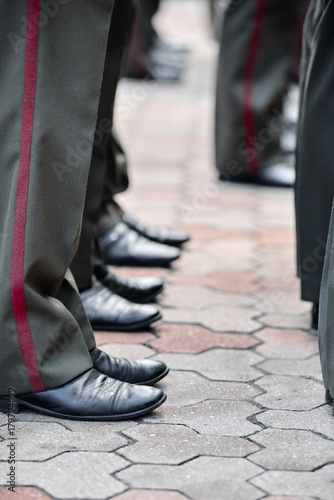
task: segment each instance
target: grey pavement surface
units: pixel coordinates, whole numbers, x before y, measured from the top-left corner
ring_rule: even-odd
[[[213,132],[214,98],[217,45],[210,31],[207,0],[164,0],[156,22],[161,33],[173,42],[184,41],[191,49],[181,83],[173,84],[123,80],[118,93],[116,121],[130,160],[132,187],[117,200],[138,218],[152,225],[168,225],[189,230],[192,238],[170,270],[118,268],[118,273],[127,276],[157,275],[166,279],[167,288],[159,303],[164,317],[156,328],[145,332],[123,333],[96,332],[97,344],[107,352],[126,357],[148,357],[164,360],[171,368],[170,374],[159,385],[168,395],[167,402],[157,410],[139,420],[113,423],[94,423],[60,420],[25,410],[18,415],[15,424],[17,463],[15,493],[8,491],[6,485],[9,470],[7,415],[0,413],[0,499],[129,500],[332,500],[334,496],[334,422],[331,408],[325,404],[318,353],[316,332],[310,331],[310,305],[299,300],[299,284],[295,277],[295,249],[293,195],[292,189],[277,189],[217,182],[213,164]]]

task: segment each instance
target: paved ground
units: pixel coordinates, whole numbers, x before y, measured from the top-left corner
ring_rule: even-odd
[[[109,353],[131,357],[150,357],[167,361],[172,371],[161,386],[168,394],[167,404],[144,419],[118,423],[83,423],[52,419],[27,411],[20,413],[16,425],[18,466],[16,495],[0,487],[0,499],[50,499],[180,500],[333,499],[334,457],[334,421],[329,407],[325,405],[317,349],[317,336],[309,330],[309,305],[299,301],[298,284],[294,276],[293,191],[230,184],[216,185],[212,162],[212,130],[214,78],[217,47],[209,35],[206,2],[201,0],[167,0],[158,20],[162,31],[169,36],[182,36],[191,47],[191,54],[182,85],[164,85],[123,81],[119,98],[117,119],[132,165],[132,189],[119,199],[137,217],[152,224],[166,224],[189,229],[193,238],[172,270],[154,269],[149,272],[164,277],[168,284],[161,302],[164,318],[155,330],[135,333],[97,333],[97,342]],[[9,471],[7,441],[0,443],[0,484],[4,485]],[[0,437],[8,439],[6,416],[0,413]],[[121,269],[125,275],[145,275],[149,271]]]

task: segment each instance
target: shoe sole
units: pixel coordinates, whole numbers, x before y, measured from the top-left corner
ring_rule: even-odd
[[[145,267],[149,268],[152,267],[169,267],[172,262],[178,259],[181,255],[178,255],[172,258],[167,261],[166,260],[154,259],[146,261],[142,261],[137,259],[132,258],[118,259],[105,259],[104,262],[105,264],[115,266],[122,266]]]
[[[56,412],[31,404],[17,398],[15,398],[15,403],[14,407],[11,406],[9,413],[13,413],[17,414],[20,410],[20,406],[23,406],[35,411],[54,417],[64,419],[86,421],[113,421],[126,420],[141,417],[161,406],[167,400],[167,395],[163,394],[159,401],[146,408],[132,412],[117,415],[99,416],[92,415],[92,416],[87,415],[81,416],[69,415]],[[0,401],[0,411],[4,413],[8,413],[8,401],[6,396],[6,400],[2,399]]]
[[[144,328],[149,326],[153,323],[161,319],[163,315],[159,312],[154,316],[145,320],[131,324],[127,325],[105,325],[100,324],[90,321],[92,329],[98,331],[115,331],[120,332],[133,331]]]
[[[169,372],[169,368],[167,367],[163,373],[151,380],[138,383],[133,383],[136,385],[146,385],[150,386],[155,384],[166,376]]]

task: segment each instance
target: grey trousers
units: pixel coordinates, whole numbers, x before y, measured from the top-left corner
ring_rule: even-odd
[[[284,160],[283,154],[280,148],[280,138],[285,125],[282,109],[283,100],[294,71],[294,51],[299,42],[298,37],[300,32],[299,27],[305,13],[305,0],[230,0],[222,20],[222,27],[218,71],[216,99],[216,120],[215,143],[216,165],[221,180],[255,180],[260,171],[271,165]]]
[[[305,28],[305,52],[303,74],[303,88],[299,135],[298,160],[298,172],[300,184],[297,193],[300,197],[304,197],[304,204],[299,207],[299,223],[306,233],[309,229],[309,236],[320,237],[327,240],[325,259],[322,266],[323,252],[317,251],[313,254],[314,262],[321,264],[322,276],[320,292],[319,323],[319,347],[324,385],[334,396],[334,208],[331,208],[334,193],[333,170],[332,160],[334,152],[333,138],[334,124],[334,105],[333,101],[334,71],[334,34],[333,29],[334,7],[334,0],[313,0]],[[305,197],[305,187],[311,196],[308,201]],[[330,221],[329,227],[322,221],[321,217],[326,217],[326,221]]]
[[[0,2],[0,56],[1,60],[0,87],[1,114],[0,125],[2,144],[0,155],[1,182],[0,211],[0,272],[1,278],[0,301],[0,395],[6,395],[10,387],[18,394],[40,391],[62,385],[93,366],[88,352],[95,344],[93,333],[83,309],[79,294],[68,269],[77,248],[93,142],[107,42],[114,0],[57,0],[52,4],[40,4],[39,0]]]
[[[318,303],[332,202],[334,194],[333,133],[333,126],[334,108],[332,101],[334,79],[333,38],[331,29],[333,7],[332,2],[324,1],[313,1],[310,7],[305,27],[301,85],[301,99],[297,149],[297,170],[295,204],[296,208],[297,254],[297,272],[301,282],[301,298],[306,301]]]
[[[80,291],[92,285],[93,267],[99,258],[95,240],[98,235],[111,227],[121,219],[114,202],[114,195],[125,190],[128,186],[127,160],[113,125],[114,104],[117,86],[120,77],[130,25],[132,6],[131,0],[115,0],[108,41],[101,91],[90,171],[88,180],[81,234],[78,250],[72,262],[71,270]]]

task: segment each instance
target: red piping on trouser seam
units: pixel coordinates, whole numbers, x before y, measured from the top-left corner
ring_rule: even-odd
[[[245,76],[245,91],[244,114],[244,121],[246,136],[246,141],[248,149],[250,167],[252,172],[255,172],[259,170],[255,146],[255,132],[252,114],[252,82],[258,47],[262,24],[262,21],[265,8],[265,0],[259,0],[255,16],[254,29],[251,41]]]
[[[25,236],[27,207],[31,149],[36,83],[38,40],[38,23],[40,8],[40,0],[28,0],[27,21],[27,29],[25,57],[21,139],[20,148],[20,161],[16,196],[11,277],[11,290],[13,310],[19,341],[31,387],[34,392],[43,391],[44,387],[39,371],[27,316],[23,283]]]

